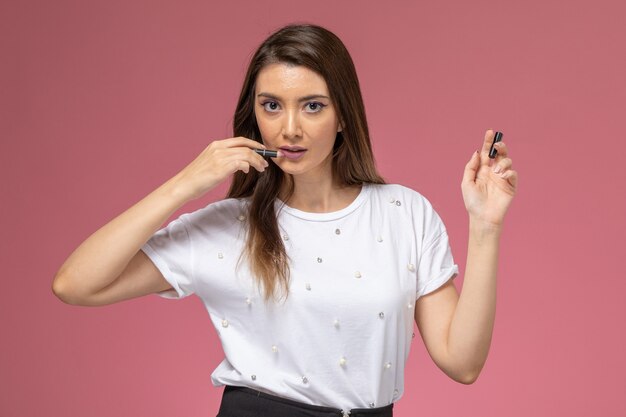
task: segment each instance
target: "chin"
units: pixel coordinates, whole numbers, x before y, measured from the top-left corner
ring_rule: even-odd
[[[296,176],[305,174],[308,175],[314,174],[315,176],[322,177],[326,175],[332,176],[332,156],[320,161],[308,160],[305,157],[299,160],[293,161],[286,159],[281,160],[277,162],[275,160],[276,165],[286,174]]]
[[[306,167],[297,167],[292,165],[294,164],[283,164],[285,163],[278,164],[279,163],[276,164],[283,173],[291,175],[298,175],[303,173],[307,171]]]

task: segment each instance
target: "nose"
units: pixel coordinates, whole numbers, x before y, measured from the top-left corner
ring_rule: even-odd
[[[288,139],[301,138],[302,136],[302,130],[301,128],[299,111],[294,109],[285,112],[285,116],[283,121],[282,134],[284,138]]]

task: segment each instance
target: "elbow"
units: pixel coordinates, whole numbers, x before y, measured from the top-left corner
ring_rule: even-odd
[[[63,277],[57,273],[54,278],[52,284],[52,291],[55,296],[64,303],[71,304],[71,297],[68,293],[67,286],[64,281]]]
[[[466,385],[470,385],[476,382],[481,372],[482,367],[476,368],[462,367],[456,366],[458,367],[451,367],[441,368],[446,375],[456,382]]]
[[[54,295],[64,303],[69,305],[90,307],[106,305],[111,303],[104,302],[102,297],[96,292],[92,292],[88,289],[80,285],[80,280],[76,279],[76,276],[65,273],[58,272],[55,276],[51,288]]]
[[[456,382],[458,382],[465,385],[470,385],[475,383],[480,373],[478,372],[474,372],[476,373],[468,373],[458,377],[454,378]]]
[[[68,280],[63,274],[57,273],[54,278],[52,285],[52,291],[55,296],[60,300],[65,303],[71,305],[83,305],[79,296],[76,292],[72,290],[72,287]]]
[[[451,378],[460,383],[465,385],[469,385],[474,384],[477,380],[482,370],[482,366],[474,368],[468,369],[463,370],[462,372],[458,372],[454,375],[450,375]]]

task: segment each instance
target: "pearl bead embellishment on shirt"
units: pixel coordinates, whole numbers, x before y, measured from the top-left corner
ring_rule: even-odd
[[[390,369],[391,367],[391,362],[386,362],[385,365],[385,369]]]
[[[399,391],[396,389],[394,389],[393,396],[395,398],[399,395]]]
[[[372,402],[368,405],[372,408],[376,407],[375,406],[375,403]]]
[[[335,231],[336,236],[337,235],[340,235],[341,233],[341,231],[338,227]]]
[[[222,252],[218,252],[217,256],[219,260],[220,259],[224,259],[222,258],[224,257]]]
[[[394,199],[396,198],[390,198],[389,202],[393,204],[393,202],[394,204],[396,200]]]
[[[407,266],[408,270],[411,272],[415,272],[415,265],[411,263],[410,262]]]
[[[251,305],[251,300],[248,296],[245,301],[247,305]]]
[[[245,220],[245,216],[243,215],[239,215],[238,218],[239,221],[243,222]]]
[[[361,278],[362,276],[360,272],[358,271],[356,271],[354,275],[356,279],[357,278]]]
[[[306,283],[305,288],[307,288],[305,289],[309,291],[311,290],[311,286],[310,283]]]
[[[333,323],[333,324],[335,328],[339,328],[339,326],[340,324],[338,319],[335,319]]]
[[[287,235],[283,235],[283,239],[286,241],[290,240],[289,239],[289,236]]]
[[[308,378],[305,376],[302,377],[302,382],[306,384],[307,382],[308,384]]]
[[[384,312],[379,312],[379,314],[378,314],[380,319],[384,319]]]
[[[377,239],[377,242],[381,243],[382,241],[383,243],[383,239],[380,235]]]
[[[339,361],[339,365],[343,367],[346,365],[347,361],[345,357],[341,357]]]
[[[399,200],[395,202],[396,206],[401,206],[401,202]]]
[[[408,309],[410,309],[414,306],[413,305],[412,303],[408,303],[407,306]]]
[[[277,353],[278,351],[278,349],[276,345],[273,345],[271,348],[272,352]]]
[[[251,378],[253,381],[256,380],[256,375],[251,375]]]
[[[318,257],[317,260],[318,263],[322,263],[322,261],[323,261],[321,257]]]
[[[224,319],[223,319],[221,323],[222,327],[227,328],[229,324],[228,320]]]

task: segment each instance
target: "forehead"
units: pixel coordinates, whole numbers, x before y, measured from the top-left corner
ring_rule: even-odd
[[[295,96],[315,94],[329,95],[326,83],[322,76],[306,67],[292,65],[281,63],[277,63],[268,65],[261,69],[257,76],[255,94],[258,94],[262,92],[288,96],[291,95]]]

